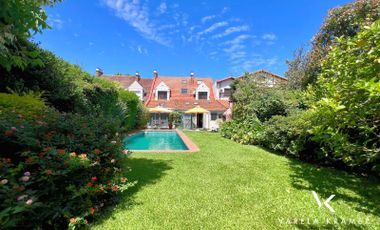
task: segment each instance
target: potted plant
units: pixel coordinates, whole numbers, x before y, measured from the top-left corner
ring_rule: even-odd
[[[171,112],[169,115],[169,129],[172,129],[174,125],[175,128],[179,123],[180,125],[182,115],[178,112]]]

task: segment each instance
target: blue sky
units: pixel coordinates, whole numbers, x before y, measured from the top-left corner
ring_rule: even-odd
[[[292,58],[294,50],[303,44],[307,45],[320,26],[330,8],[350,2],[346,0],[285,0],[208,1],[134,0],[130,1],[126,0],[66,0],[51,8],[47,8],[51,29],[35,36],[34,40],[40,42],[41,46],[52,51],[66,60],[79,65],[93,75],[97,67],[102,68],[106,74],[125,73],[134,74],[137,70],[144,77],[151,77],[155,68],[160,75],[172,76],[189,75],[192,70],[199,76],[207,76],[219,79],[231,75],[239,75],[247,71],[264,69],[283,75],[287,68],[285,61]]]

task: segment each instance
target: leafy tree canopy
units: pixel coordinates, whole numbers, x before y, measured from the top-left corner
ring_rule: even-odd
[[[16,41],[28,39],[33,35],[42,31],[43,29],[48,28],[47,20],[47,16],[42,7],[46,5],[50,7],[61,0],[4,0],[0,2],[0,64],[8,70],[10,70],[12,66],[25,67],[31,59],[37,59],[37,53],[28,51],[21,45],[22,43]]]

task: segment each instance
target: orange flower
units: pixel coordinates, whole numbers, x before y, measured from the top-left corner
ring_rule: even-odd
[[[89,207],[89,212],[92,214],[94,214],[95,210],[95,208],[91,207],[90,209]]]
[[[120,180],[124,183],[128,180],[126,179],[128,178],[124,177]]]
[[[15,186],[12,188],[16,191],[21,192],[25,190],[25,187],[23,186]]]
[[[32,164],[34,160],[32,157],[30,157],[26,159],[25,163],[28,164]]]
[[[87,185],[88,187],[92,187],[93,184],[90,182],[88,182]]]
[[[75,224],[76,222],[76,218],[72,217],[74,218],[70,218],[70,223],[71,223]]]
[[[95,182],[99,179],[95,176],[91,178],[92,183],[93,182]]]
[[[65,149],[57,149],[57,153],[60,155],[64,155],[65,153]]]
[[[80,159],[83,160],[87,160],[87,154],[82,153],[82,154],[79,155]]]
[[[74,152],[73,152],[71,153],[70,154],[71,157],[76,157],[78,155]]]
[[[112,187],[112,190],[116,192],[117,190],[118,192],[118,185],[117,187],[116,185]]]
[[[12,136],[16,133],[15,132],[11,130],[6,130],[8,131],[5,131],[4,135],[8,137],[11,136]]]
[[[94,149],[94,153],[98,155],[98,153],[99,155],[101,151],[98,149]]]

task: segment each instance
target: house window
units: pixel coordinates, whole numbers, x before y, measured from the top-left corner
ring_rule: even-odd
[[[199,85],[203,83],[203,81],[202,80],[198,80],[197,83]]]
[[[181,90],[181,94],[187,94],[188,93],[188,89],[186,88],[182,88]]]
[[[224,90],[223,97],[230,97],[231,95],[231,89],[229,89],[225,88]]]
[[[218,118],[218,114],[216,113],[211,113],[211,120],[217,120]]]
[[[167,93],[169,92],[165,91],[158,91],[158,100],[167,100]]]
[[[198,92],[198,100],[205,100],[203,99],[207,100],[208,98],[208,93],[206,92]]]
[[[187,80],[182,80],[182,84],[187,84]]]

